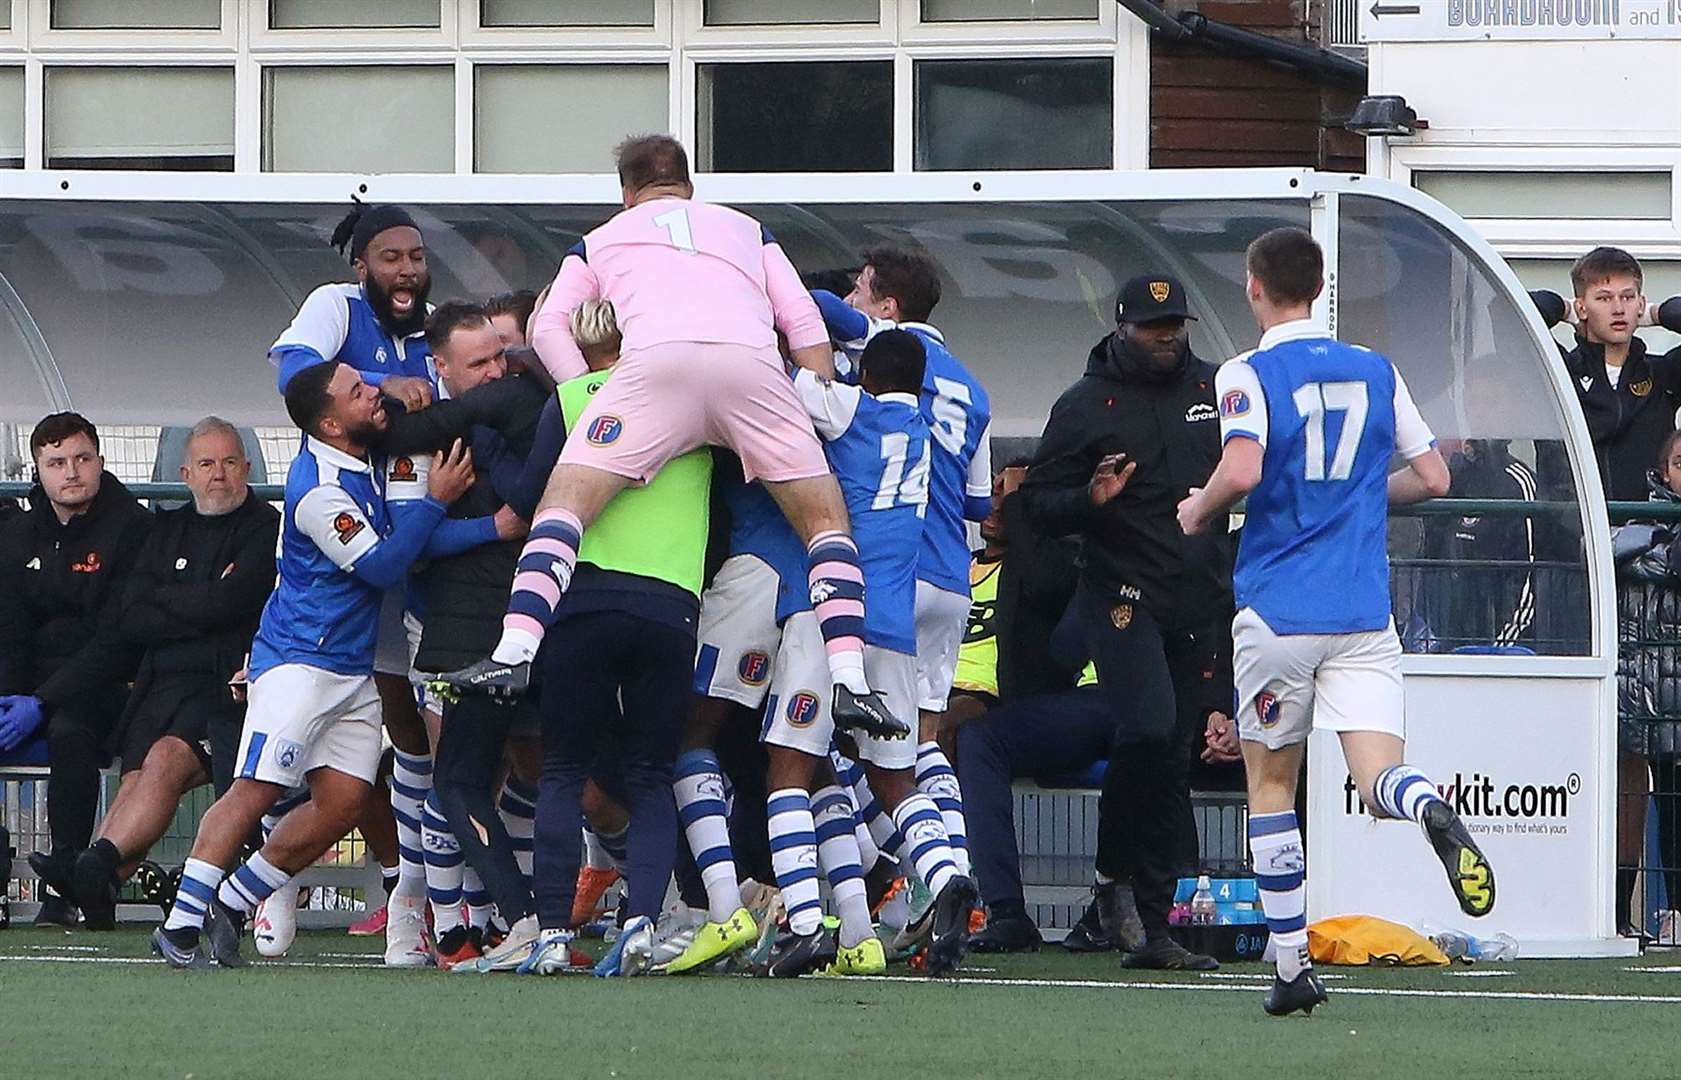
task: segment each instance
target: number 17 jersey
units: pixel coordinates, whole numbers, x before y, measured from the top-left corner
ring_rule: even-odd
[[[1262,476],[1248,499],[1234,576],[1237,608],[1252,607],[1276,634],[1341,634],[1385,629],[1391,617],[1387,547],[1387,478],[1394,453],[1410,460],[1430,451],[1436,443],[1392,362],[1376,352],[1332,339],[1305,319],[1268,329],[1255,351],[1222,364],[1216,376],[1223,439],[1252,438],[1263,447]]]

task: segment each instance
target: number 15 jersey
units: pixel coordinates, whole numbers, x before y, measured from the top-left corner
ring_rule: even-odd
[[[1265,332],[1257,350],[1222,364],[1216,376],[1223,441],[1250,437],[1264,448],[1261,481],[1249,495],[1234,576],[1237,608],[1252,607],[1276,634],[1341,634],[1385,629],[1391,618],[1387,549],[1387,478],[1394,453],[1410,460],[1430,451],[1436,443],[1393,364],[1375,351],[1337,341],[1305,319],[1281,324]]]

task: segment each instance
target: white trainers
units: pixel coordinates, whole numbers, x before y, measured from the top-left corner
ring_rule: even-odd
[[[548,976],[572,971],[572,932],[565,930],[541,930],[535,942],[531,944],[529,956],[517,967],[518,973]]]
[[[256,951],[260,956],[271,958],[284,956],[296,939],[299,887],[290,883],[277,890],[258,905],[252,925]]]
[[[484,973],[502,971],[517,971],[531,955],[540,933],[536,915],[528,915],[515,923],[500,944],[476,960],[458,966],[451,970]]]
[[[424,896],[409,898],[394,893],[389,899],[386,932],[385,967],[416,968],[431,966],[435,961],[425,924],[426,900]]]

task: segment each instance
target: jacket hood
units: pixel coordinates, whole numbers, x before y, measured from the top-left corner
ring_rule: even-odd
[[[1648,469],[1646,476],[1648,487],[1648,500],[1652,502],[1672,503],[1681,503],[1681,496],[1672,491],[1662,479],[1656,469]]]
[[[1119,332],[1115,331],[1107,335],[1093,346],[1088,356],[1086,374],[1124,383],[1137,384],[1164,385],[1178,381],[1197,361],[1188,344],[1178,365],[1166,371],[1160,371],[1151,367],[1146,359],[1127,347]]]

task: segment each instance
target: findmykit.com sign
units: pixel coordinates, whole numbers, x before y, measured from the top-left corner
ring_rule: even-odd
[[[1410,42],[1535,40],[1681,39],[1681,0],[1360,0],[1360,39],[1364,42]]]

